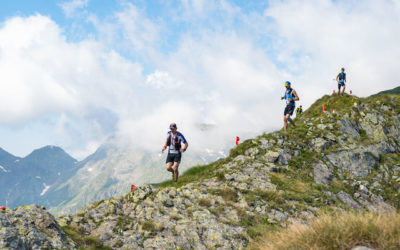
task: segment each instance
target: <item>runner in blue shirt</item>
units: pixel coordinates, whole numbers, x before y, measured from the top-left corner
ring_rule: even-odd
[[[172,177],[175,182],[178,180],[179,173],[178,168],[181,161],[182,153],[185,152],[188,147],[188,144],[185,138],[181,133],[177,131],[177,126],[175,123],[171,123],[170,126],[170,130],[167,134],[167,136],[165,144],[163,147],[162,152],[168,147],[169,147],[168,153],[166,161],[166,170],[172,172]],[[184,143],[184,147],[182,148],[180,143]]]
[[[283,97],[281,97],[281,100],[285,99],[287,104],[284,111],[284,130],[285,132],[287,128],[287,124],[288,120],[294,127],[295,125],[295,124],[291,118],[295,109],[295,101],[297,101],[300,99],[299,98],[296,91],[295,90],[291,88],[291,83],[288,81],[286,81],[284,85],[286,89],[285,93]]]
[[[341,72],[337,75],[336,80],[338,83],[338,95],[340,95],[340,90],[342,86],[343,88],[342,95],[343,97],[344,93],[346,85],[347,80],[346,79],[346,73],[344,73],[345,69],[343,68],[341,68]]]

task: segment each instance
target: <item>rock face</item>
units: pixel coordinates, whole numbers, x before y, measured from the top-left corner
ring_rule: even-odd
[[[296,119],[296,128],[291,128],[286,134],[279,131],[248,140],[231,150],[229,157],[207,166],[200,167],[181,177],[179,182],[142,186],[127,195],[93,203],[75,214],[58,217],[58,222],[69,234],[79,247],[90,247],[88,242],[97,241],[113,249],[244,249],[251,240],[259,234],[258,228],[273,225],[286,227],[291,222],[304,222],[316,215],[319,209],[361,210],[388,211],[399,209],[400,163],[399,145],[400,109],[400,97],[383,97],[384,107],[379,97],[364,99],[349,96],[343,97],[331,97],[325,96],[303,114],[302,119]],[[330,105],[338,105],[336,114],[320,113],[321,102]]]
[[[4,210],[0,210],[0,249],[76,249],[76,245],[62,229],[56,221],[55,218],[42,207],[32,205],[34,206],[26,206],[11,210],[10,209]]]

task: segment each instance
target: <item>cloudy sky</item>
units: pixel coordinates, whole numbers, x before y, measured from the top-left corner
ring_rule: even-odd
[[[365,96],[400,85],[400,70],[398,60],[400,56],[400,0],[340,0],[300,1],[176,0],[172,1],[150,0],[75,0],[69,1],[17,0],[0,3],[0,147],[18,156],[25,156],[35,149],[49,144],[60,146],[76,158],[81,159],[91,153],[111,136],[125,143],[155,151],[160,150],[170,122],[176,121],[179,128],[189,141],[192,150],[216,149],[235,144],[235,136],[246,138],[281,127],[284,104],[279,98],[284,91],[283,83],[289,79],[300,96],[300,104],[307,107],[324,94],[329,94],[337,87],[333,80],[341,67],[345,67],[348,75],[348,86],[357,96]],[[212,128],[206,131],[200,130],[205,124]]]

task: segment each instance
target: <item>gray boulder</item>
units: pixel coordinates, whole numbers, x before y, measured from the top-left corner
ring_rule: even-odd
[[[329,182],[333,180],[334,176],[332,173],[332,172],[326,165],[321,162],[320,162],[314,166],[313,169],[314,180],[316,184],[321,185],[329,186]]]
[[[34,205],[28,206],[19,207],[13,210],[8,210],[0,212],[0,249],[76,249],[75,243],[66,235],[52,215],[46,211],[44,207]]]

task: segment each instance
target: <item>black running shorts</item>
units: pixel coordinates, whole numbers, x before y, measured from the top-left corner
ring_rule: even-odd
[[[181,153],[175,154],[168,153],[166,161],[166,163],[173,162],[175,162],[180,163],[181,159],[181,155],[182,155]]]
[[[344,86],[345,86],[345,83],[343,82],[339,82],[338,85],[338,89],[339,89]]]
[[[286,116],[288,114],[293,115],[293,113],[295,109],[295,105],[291,104],[288,104],[285,108],[284,112],[284,116]]]

